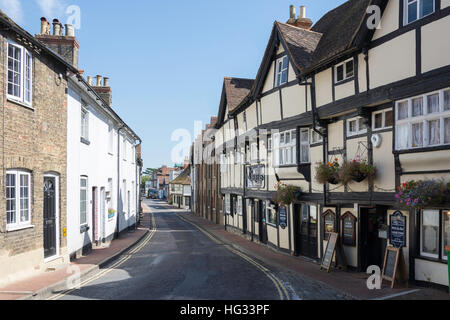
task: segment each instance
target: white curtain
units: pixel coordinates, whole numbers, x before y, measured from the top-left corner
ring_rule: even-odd
[[[423,123],[417,123],[412,125],[412,146],[415,147],[422,147],[423,145]]]
[[[450,109],[450,90],[445,92],[444,93],[444,109],[445,111],[449,111]]]
[[[405,102],[399,103],[398,106],[398,120],[408,119],[408,103],[406,100]]]
[[[397,149],[400,150],[406,149],[409,148],[408,130],[408,126],[406,123],[405,125],[401,125],[397,126],[396,139],[397,137]]]
[[[428,114],[440,112],[439,111],[439,94],[435,94],[427,97],[428,101]]]
[[[444,129],[445,127],[444,134],[444,139],[446,144],[450,143],[450,118],[448,118],[444,120]]]
[[[429,144],[431,145],[435,145],[440,144],[440,120],[429,121]]]
[[[413,117],[422,116],[423,114],[423,98],[417,98],[419,99],[414,99],[412,102],[412,109]]]

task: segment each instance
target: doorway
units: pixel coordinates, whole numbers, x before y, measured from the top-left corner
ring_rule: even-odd
[[[259,241],[263,244],[268,244],[267,226],[265,214],[266,210],[265,205],[265,201],[260,200],[258,201],[257,210],[257,214],[259,229]]]
[[[99,232],[98,227],[99,229],[98,216],[98,202],[97,187],[93,187],[92,190],[92,221],[93,231],[92,229],[93,243],[94,243],[98,246],[98,238]]]
[[[56,176],[44,176],[44,218],[44,259],[50,259],[58,255],[58,226],[59,204],[58,184],[58,180]]]
[[[308,257],[314,259],[318,259],[318,228],[317,211],[317,207],[304,204],[294,204],[294,234],[295,254],[298,256],[303,256]]]
[[[107,216],[106,207],[106,192],[104,187],[102,187],[100,193],[100,225],[101,223],[100,237],[99,242],[103,243],[105,242],[106,234],[106,214]]]
[[[379,232],[382,227],[387,225],[387,209],[380,207],[375,208],[361,208],[360,215],[361,232],[360,251],[360,263],[361,271],[365,271],[370,266],[375,265],[383,268],[385,249],[386,251],[387,239],[379,238]]]

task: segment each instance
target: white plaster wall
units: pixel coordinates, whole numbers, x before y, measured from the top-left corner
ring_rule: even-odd
[[[447,264],[428,261],[427,260],[415,259],[415,279],[419,281],[429,282],[447,286],[449,285],[448,272],[448,268]]]
[[[335,86],[335,99],[337,100],[345,98],[351,96],[355,95],[355,85],[354,81],[352,81],[339,85]]]
[[[388,3],[383,15],[381,21],[380,29],[376,30],[374,35],[373,40],[377,39],[390,33],[398,29],[399,27],[399,11],[400,7],[399,4],[399,0],[390,0]]]
[[[140,189],[135,186],[137,180],[136,171],[135,154],[131,141],[126,143],[128,161],[124,161],[121,155],[120,189],[121,197],[129,191],[131,195],[130,202],[131,209],[124,214],[122,210],[122,204],[117,198],[117,130],[115,130],[113,142],[113,154],[108,153],[109,133],[108,116],[91,107],[96,103],[82,94],[77,87],[70,84],[68,94],[68,119],[67,124],[68,128],[67,143],[67,228],[68,250],[70,255],[93,241],[92,188],[97,186],[99,237],[106,238],[110,236],[115,232],[117,215],[121,220],[121,230],[133,224],[136,218],[137,206],[137,194]],[[88,197],[87,220],[90,230],[84,234],[80,233],[80,176],[88,176]],[[89,146],[80,142],[81,132],[81,96],[89,106]],[[104,212],[100,212],[101,188],[105,188],[105,192],[110,191],[108,179],[112,179],[113,185],[110,202],[106,201]],[[108,219],[108,208],[116,210],[114,218]],[[127,179],[127,190],[123,190],[122,180]]]
[[[447,33],[445,36],[444,32],[448,32],[450,29],[450,16],[438,20],[422,27],[422,72],[427,72],[442,67],[450,65],[450,42]]]
[[[319,107],[327,104],[332,102],[332,68],[330,68],[317,74],[315,80],[316,88],[316,92],[317,106]]]
[[[306,100],[305,95],[306,95],[304,86],[295,85],[291,87],[283,89],[282,90],[283,110],[283,114],[284,118],[292,117],[306,112]]]
[[[261,101],[261,114],[262,124],[270,123],[271,122],[276,121],[280,121],[281,119],[281,114],[280,103],[279,92],[275,92],[271,94],[262,98]]]
[[[416,68],[415,63],[416,59],[415,48],[415,31],[413,30],[370,50],[369,53],[370,79],[370,83],[371,89],[394,82],[414,76],[416,72]]]

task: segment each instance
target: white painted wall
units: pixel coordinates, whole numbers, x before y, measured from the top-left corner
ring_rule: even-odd
[[[118,177],[118,146],[117,125],[113,119],[74,83],[70,82],[68,92],[68,118],[67,123],[68,129],[67,140],[67,237],[69,254],[73,254],[93,241],[112,237],[116,229],[116,218],[120,217],[120,231],[125,229],[135,224],[136,219],[138,195],[139,189],[136,184],[138,180],[134,144],[129,136],[125,142],[126,154],[126,160],[121,151],[120,158],[120,177]],[[88,179],[88,198],[87,221],[90,230],[84,233],[80,232],[80,177],[85,175]],[[80,141],[81,135],[81,99],[88,104],[89,120],[89,146]],[[98,239],[93,239],[93,208],[92,204],[94,187],[96,187],[98,203],[97,207],[98,231]],[[110,123],[114,125],[112,154],[109,151],[109,143],[110,139],[109,128]],[[102,188],[109,193],[110,200],[106,199],[102,207],[101,192]],[[116,211],[113,217],[108,217],[108,212],[110,208]],[[120,147],[123,148],[122,130],[121,132]],[[120,179],[119,190],[118,195],[118,179]],[[103,212],[99,212],[103,206]]]

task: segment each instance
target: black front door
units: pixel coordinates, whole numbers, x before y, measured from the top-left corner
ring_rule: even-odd
[[[47,258],[57,255],[56,248],[57,243],[56,230],[56,179],[52,177],[45,177],[44,180],[44,257]]]
[[[318,244],[317,243],[318,239],[317,236],[318,227],[317,226],[317,212],[311,212],[311,207],[308,205],[294,205],[294,213],[295,237],[295,254],[308,257],[315,259],[317,259]]]
[[[268,238],[267,231],[267,227],[265,215],[265,202],[263,201],[258,201],[258,215],[259,235],[259,241],[264,244],[267,244]]]
[[[361,258],[361,270],[364,271],[370,266],[375,265],[381,268],[383,267],[384,257],[387,241],[387,240],[379,237],[379,233],[380,227],[387,224],[387,210],[381,207],[375,208],[361,208],[361,246],[360,250]]]

